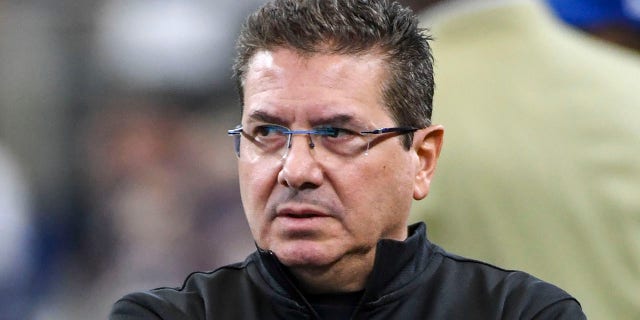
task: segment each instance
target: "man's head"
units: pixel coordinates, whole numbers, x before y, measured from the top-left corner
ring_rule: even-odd
[[[417,28],[411,12],[387,1],[341,0],[280,1],[268,4],[248,19],[239,41],[239,55],[236,69],[243,106],[241,129],[236,130],[239,174],[243,204],[256,243],[262,248],[272,250],[309,291],[351,291],[360,289],[373,264],[376,243],[383,238],[401,240],[406,238],[406,224],[412,200],[427,196],[444,130],[439,126],[429,126],[433,88],[432,62],[427,40]],[[412,133],[415,139],[401,139]]]

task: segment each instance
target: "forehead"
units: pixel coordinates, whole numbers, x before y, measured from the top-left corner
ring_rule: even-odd
[[[382,93],[383,82],[386,75],[386,65],[381,55],[373,53],[356,55],[334,54],[324,54],[302,55],[296,51],[284,48],[257,52],[249,62],[244,89],[244,114],[250,117],[253,112],[273,114],[281,117],[286,115],[290,118],[305,116],[332,116],[337,113],[351,114],[355,117],[365,115],[386,115]]]

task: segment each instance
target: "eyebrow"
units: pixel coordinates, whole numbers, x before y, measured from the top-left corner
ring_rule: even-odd
[[[311,120],[310,123],[313,127],[321,125],[328,125],[341,126],[350,123],[354,121],[353,115],[347,114],[336,114],[329,116]]]
[[[314,127],[325,125],[330,125],[339,126],[350,123],[355,122],[359,123],[359,121],[354,121],[355,117],[350,114],[336,114],[325,117],[321,117],[309,120],[311,126]],[[281,125],[286,125],[286,121],[281,117],[260,110],[256,110],[249,115],[250,119],[257,121]]]
[[[284,124],[285,121],[281,118],[277,116],[270,114],[260,110],[255,110],[257,111],[252,112],[249,116],[250,119],[263,122],[275,124]]]

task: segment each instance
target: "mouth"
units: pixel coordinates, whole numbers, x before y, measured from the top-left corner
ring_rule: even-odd
[[[336,215],[328,208],[315,204],[295,202],[286,202],[276,206],[275,215],[273,222],[273,226],[278,234],[284,239],[292,240],[297,239],[306,239],[304,240],[316,239],[326,233],[326,230],[331,229],[337,221],[335,221]]]
[[[276,210],[276,217],[298,219],[306,219],[315,218],[330,217],[331,214],[314,205],[300,204],[293,204],[289,203],[287,204],[283,204],[278,206]]]
[[[277,216],[283,217],[299,219],[310,218],[316,217],[320,217],[322,215],[319,215],[311,213],[299,213],[301,214],[295,213],[297,214],[287,214],[279,215]]]
[[[286,211],[279,212],[277,213],[277,217],[281,217],[299,219],[304,219],[320,217],[328,217],[328,215],[327,214],[310,211],[296,211],[284,210]]]

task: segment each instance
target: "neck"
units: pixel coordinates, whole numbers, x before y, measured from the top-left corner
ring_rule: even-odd
[[[307,266],[293,267],[289,267],[289,270],[296,280],[302,291],[312,294],[350,292],[356,292],[364,289],[368,278],[373,268],[375,256],[375,247],[364,252],[360,252],[344,257],[340,260],[328,266],[312,267]]]

